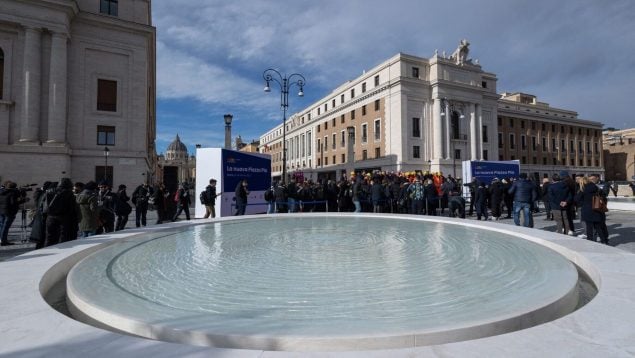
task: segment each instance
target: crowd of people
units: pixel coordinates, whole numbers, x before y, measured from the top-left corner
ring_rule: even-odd
[[[337,180],[275,182],[264,194],[267,205],[267,213],[322,212],[364,212],[424,215],[445,215],[462,218],[476,214],[476,220],[498,220],[512,217],[515,224],[533,228],[533,214],[539,211],[541,201],[546,214],[544,219],[555,221],[557,233],[575,235],[574,220],[578,214],[585,225],[585,234],[578,235],[594,241],[597,235],[602,243],[608,244],[608,232],[605,212],[594,207],[594,197],[598,196],[606,200],[610,190],[617,190],[615,185],[599,185],[599,176],[595,175],[573,177],[564,171],[538,182],[521,173],[518,178],[495,178],[488,183],[474,179],[468,183],[441,173],[418,172],[390,173],[376,171],[369,173],[355,173]],[[76,239],[125,229],[134,204],[136,227],[147,226],[147,210],[157,210],[157,225],[167,221],[176,221],[182,213],[190,220],[191,193],[187,183],[182,183],[172,193],[161,184],[152,187],[145,183],[137,186],[129,196],[125,185],[119,185],[115,193],[107,181],[82,183],[63,178],[59,183],[47,182],[33,194],[34,206],[30,238],[40,248]],[[21,207],[27,200],[26,189],[8,180],[0,188],[0,230],[1,246],[12,245],[8,240],[8,231]],[[210,179],[209,184],[199,197],[206,210],[204,218],[215,218],[215,199],[222,194],[216,192],[216,179]],[[239,181],[234,193],[235,215],[244,215],[249,192],[248,183],[246,179]]]
[[[600,195],[605,201],[610,189],[614,191],[615,185],[598,186],[600,176],[596,175],[572,177],[566,170],[549,178],[544,178],[541,183],[523,173],[517,178],[495,178],[488,183],[475,179],[465,184],[450,175],[446,177],[441,173],[387,173],[379,172],[358,174],[353,172],[349,178],[342,178],[338,181],[330,180],[313,182],[309,180],[301,183],[292,180],[287,184],[276,182],[265,192],[264,197],[268,205],[267,213],[304,212],[314,211],[395,213],[423,215],[443,215],[447,209],[447,216],[463,218],[476,214],[476,220],[499,220],[503,218],[512,218],[516,226],[534,227],[534,213],[540,211],[541,203],[546,213],[545,220],[555,221],[556,232],[568,235],[575,235],[574,221],[580,211],[580,217],[586,228],[585,233],[578,236],[592,240],[598,237],[602,243],[608,244],[608,233],[605,213],[592,208],[593,196]],[[470,200],[468,207],[464,196]],[[464,186],[467,194],[461,193]]]
[[[162,184],[152,187],[146,183],[139,184],[129,196],[126,185],[119,185],[117,191],[113,191],[109,182],[104,180],[98,183],[94,181],[73,183],[69,178],[63,178],[58,182],[46,182],[34,191],[32,216],[29,221],[23,228],[30,227],[29,241],[36,243],[36,249],[53,245],[59,243],[125,229],[134,204],[135,212],[135,227],[147,226],[147,212],[151,209],[158,211],[156,225],[168,221],[176,221],[182,212],[190,219],[189,207],[191,203],[189,189],[186,183],[181,183],[176,191],[170,192]],[[7,181],[0,187],[0,220],[1,246],[7,246],[15,243],[8,241],[8,231],[21,209],[25,212],[23,205],[29,200],[25,191],[30,189],[19,188],[15,182]]]

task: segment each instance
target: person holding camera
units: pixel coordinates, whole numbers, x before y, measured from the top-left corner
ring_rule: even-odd
[[[8,241],[8,232],[19,210],[19,205],[25,201],[19,190],[17,188],[17,184],[10,181],[6,181],[0,191],[0,246],[5,246],[14,245],[14,243]]]

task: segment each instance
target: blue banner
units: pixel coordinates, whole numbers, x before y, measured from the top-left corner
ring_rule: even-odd
[[[513,162],[509,161],[505,162],[483,161],[471,161],[471,177],[487,184],[490,184],[494,178],[498,178],[502,180],[504,178],[517,178],[520,173],[520,166],[518,161]]]
[[[241,180],[247,179],[250,191],[263,191],[268,189],[271,185],[271,162],[269,157],[262,157],[249,153],[245,153],[229,150],[222,150],[223,191],[224,192],[234,192],[236,187]]]

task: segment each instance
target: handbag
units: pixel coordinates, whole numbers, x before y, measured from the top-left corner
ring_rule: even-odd
[[[603,213],[608,212],[606,198],[602,197],[599,193],[592,196],[592,210],[594,211]]]

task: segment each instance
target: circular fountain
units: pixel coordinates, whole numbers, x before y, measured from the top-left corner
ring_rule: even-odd
[[[87,257],[72,268],[67,279],[67,304],[74,317],[101,327],[158,340],[219,347],[276,350],[333,350],[399,348],[460,341],[496,335],[537,325],[563,316],[573,311],[578,303],[578,271],[570,261],[547,247],[504,233],[472,226],[429,221],[416,217],[325,215],[252,217],[192,226],[187,229],[121,240]]]

